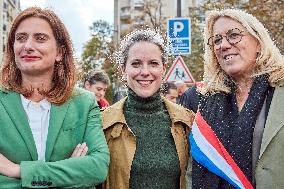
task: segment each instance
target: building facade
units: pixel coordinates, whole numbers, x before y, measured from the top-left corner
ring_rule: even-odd
[[[188,17],[190,11],[194,10],[204,2],[204,0],[114,0],[114,24],[115,30],[114,39],[117,43],[120,41],[120,37],[123,36],[131,30],[137,28],[147,25],[151,27],[158,28],[163,25],[165,27],[167,19],[177,17],[178,11],[178,7],[180,7],[180,13],[181,17]],[[177,5],[180,3],[180,6]]]
[[[13,21],[15,17],[20,11],[20,0],[0,0],[0,62],[1,65],[3,58],[3,54],[5,50],[6,47],[6,43],[8,35],[9,30]]]

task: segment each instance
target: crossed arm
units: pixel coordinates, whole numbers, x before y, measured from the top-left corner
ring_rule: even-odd
[[[71,125],[73,130],[64,131],[60,132],[50,157],[52,157],[47,162],[40,160],[33,160],[29,155],[28,149],[23,149],[24,144],[20,146],[14,146],[7,141],[7,135],[14,131],[14,127],[5,127],[9,124],[11,124],[10,117],[5,117],[1,116],[1,120],[8,121],[3,125],[4,131],[0,133],[0,185],[9,188],[22,188],[20,187],[33,188],[64,187],[87,187],[99,184],[105,180],[107,174],[109,162],[109,152],[102,128],[99,108],[93,96],[86,93],[86,94],[75,96],[69,106],[69,115],[73,115],[74,119],[67,118],[70,120],[79,120],[74,122],[67,121],[62,127]],[[76,142],[81,143],[75,147],[73,142]],[[79,114],[84,116],[74,116]]]
[[[0,174],[1,174],[8,177],[15,178],[21,178],[21,173],[20,175],[21,170],[20,169],[20,165],[15,163],[14,163],[5,157],[4,155],[0,154]],[[87,147],[86,143],[81,143],[83,144],[78,144],[75,148],[70,158],[78,157],[86,155],[88,151],[88,147]]]

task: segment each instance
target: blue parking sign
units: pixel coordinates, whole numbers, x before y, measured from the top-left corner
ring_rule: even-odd
[[[191,43],[190,24],[190,19],[188,18],[175,18],[171,19],[168,19],[167,25],[167,29],[168,39],[170,43],[171,49],[172,54],[176,55],[185,54],[190,54],[191,48]]]

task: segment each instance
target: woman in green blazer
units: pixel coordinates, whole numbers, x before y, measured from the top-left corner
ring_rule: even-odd
[[[75,66],[73,56],[72,44],[67,31],[60,19],[52,11],[33,7],[20,13],[15,20],[9,33],[5,57],[1,72],[0,105],[0,188],[36,188],[61,187],[90,188],[104,181],[107,175],[109,160],[109,153],[102,129],[99,109],[94,96],[90,93],[82,89],[75,88]]]

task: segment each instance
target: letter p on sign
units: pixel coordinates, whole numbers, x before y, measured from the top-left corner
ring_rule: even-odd
[[[173,27],[174,32],[174,36],[177,37],[178,36],[178,32],[179,32],[183,31],[184,27],[184,24],[181,22],[174,22],[174,29]]]
[[[177,55],[183,55],[190,54],[191,50],[191,44],[190,25],[190,19],[188,18],[171,18],[167,20],[167,35],[170,45],[170,50],[172,54]]]

